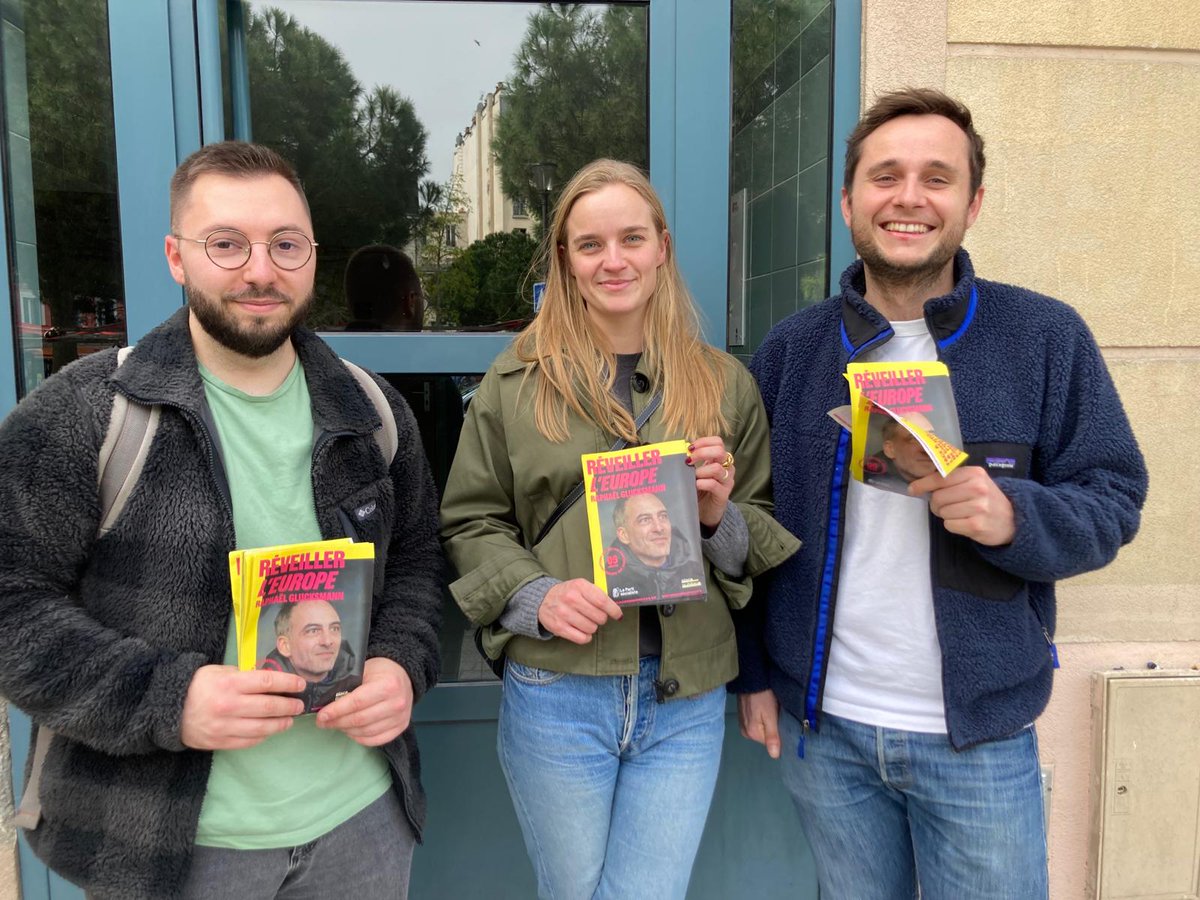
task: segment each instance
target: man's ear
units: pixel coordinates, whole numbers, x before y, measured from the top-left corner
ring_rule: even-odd
[[[167,235],[164,240],[164,251],[172,278],[181,286],[185,283],[185,275],[181,257],[179,240],[172,235]]]
[[[276,641],[276,649],[284,657],[290,658],[290,643],[286,635],[278,635]]]
[[[617,540],[627,545],[630,544],[628,532],[624,526],[619,526],[616,531]]]
[[[967,218],[967,228],[973,226],[981,210],[985,188],[981,185],[977,190],[968,207]]]

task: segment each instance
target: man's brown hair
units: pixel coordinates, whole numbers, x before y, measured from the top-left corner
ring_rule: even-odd
[[[301,182],[295,168],[275,151],[265,146],[241,141],[224,141],[206,145],[190,155],[178,166],[170,181],[170,220],[172,231],[176,231],[179,213],[186,202],[192,186],[199,177],[206,174],[215,174],[238,178],[252,178],[274,175],[280,175],[295,188],[307,211],[309,207]]]
[[[984,142],[973,126],[971,112],[964,104],[936,89],[910,87],[886,93],[880,96],[862,116],[847,141],[844,171],[844,188],[850,192],[864,140],[882,125],[898,117],[909,115],[938,115],[949,119],[964,131],[970,143],[970,192],[973,197],[982,183],[985,165]]]

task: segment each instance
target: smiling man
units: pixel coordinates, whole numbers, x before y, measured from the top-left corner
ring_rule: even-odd
[[[325,601],[310,601],[283,605],[275,619],[276,652],[290,663],[290,669],[310,683],[321,682],[329,676],[342,646],[341,619],[332,605]]]
[[[1044,898],[1047,894],[1046,842],[1034,723],[1052,692],[1055,580],[1101,567],[1136,533],[1147,484],[1146,469],[1108,372],[1087,327],[1067,305],[1024,289],[977,278],[961,242],[983,205],[984,145],[965,106],[934,90],[910,89],[883,95],[863,116],[848,141],[841,209],[861,259],[842,274],[840,294],[784,320],[772,330],[752,360],[771,422],[775,516],[804,542],[737,622],[741,673],[735,684],[743,733],[778,757],[816,859],[823,897],[878,900],[922,898]],[[849,400],[844,368],[849,361],[896,362],[936,359],[948,364],[969,462],[945,477],[909,465],[908,495],[872,489],[850,478],[848,437],[825,413]]]
[[[140,340],[122,364],[114,352],[96,353],[62,370],[24,400],[0,428],[0,519],[0,600],[21,637],[20,650],[0,657],[0,693],[29,714],[42,737],[53,729],[39,784],[25,788],[41,800],[40,820],[26,834],[48,865],[98,898],[393,898],[405,896],[412,850],[425,813],[410,722],[414,702],[436,681],[441,566],[434,491],[413,415],[400,397],[375,377],[398,435],[390,460],[373,434],[381,428],[379,407],[326,344],[300,325],[312,300],[317,241],[302,187],[292,166],[266,147],[227,141],[205,147],[184,160],[172,178],[166,261],[188,304]],[[320,636],[284,638],[294,669],[238,671],[227,554],[234,549],[345,537],[374,543],[378,577],[361,685],[310,716],[301,716],[310,680],[335,676],[341,643],[332,606],[314,602],[294,618],[319,620]],[[97,474],[116,392],[160,415],[136,482],[111,530],[100,536]]]

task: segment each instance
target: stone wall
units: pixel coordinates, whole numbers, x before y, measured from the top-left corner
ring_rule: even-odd
[[[977,270],[984,277],[1023,285],[1070,302],[1088,321],[1104,351],[1151,470],[1151,489],[1139,537],[1107,568],[1061,584],[1058,631],[1063,666],[1054,699],[1040,723],[1043,762],[1056,768],[1050,828],[1052,897],[1070,900],[1083,897],[1088,847],[1089,723],[1089,693],[1079,687],[1095,669],[1165,660],[1185,666],[1200,662],[1200,578],[1194,565],[1196,520],[1200,509],[1200,479],[1195,478],[1200,418],[1186,414],[1189,386],[1200,379],[1200,319],[1194,309],[1200,288],[1200,245],[1188,233],[1200,214],[1192,179],[1200,154],[1200,20],[1169,0],[1058,0],[1016,5],[1000,0],[863,0],[863,103],[884,90],[907,85],[939,86],[969,105],[988,147],[983,212],[966,240]]]

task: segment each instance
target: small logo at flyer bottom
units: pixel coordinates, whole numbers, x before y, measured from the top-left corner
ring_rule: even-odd
[[[611,576],[619,574],[626,568],[627,561],[624,553],[619,547],[611,547],[606,550],[604,557],[604,567],[606,575]]]

